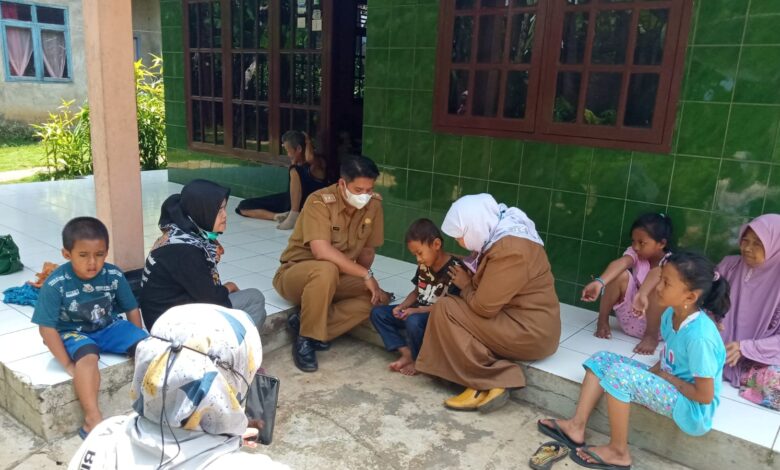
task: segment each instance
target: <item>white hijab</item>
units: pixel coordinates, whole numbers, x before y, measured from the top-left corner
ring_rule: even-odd
[[[492,245],[505,236],[512,236],[524,238],[543,246],[543,242],[535,228],[534,223],[521,209],[500,204],[489,194],[480,194],[463,196],[452,204],[442,224],[442,231],[449,236],[455,238],[463,238],[467,249],[474,252],[483,253],[489,249]]]

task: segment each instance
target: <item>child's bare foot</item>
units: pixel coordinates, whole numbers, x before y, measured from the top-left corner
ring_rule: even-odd
[[[414,362],[410,357],[406,358],[403,354],[399,359],[389,364],[388,368],[394,371],[403,373],[403,369],[411,365],[414,370]]]
[[[404,375],[408,376],[412,376],[416,375],[417,371],[416,370],[414,361],[411,362],[411,363],[401,368],[399,372]]]
[[[587,446],[576,449],[577,456],[584,461],[591,464],[602,464],[622,466],[630,466],[632,462],[629,452],[621,452],[609,446]]]
[[[577,425],[573,420],[555,419],[557,420],[549,419],[542,419],[539,423],[549,428],[555,430],[557,424],[564,436],[574,443],[581,443],[585,442],[585,425]]]
[[[646,334],[640,342],[634,349],[634,352],[639,354],[646,355],[650,355],[654,354],[659,342],[656,333],[653,337]]]

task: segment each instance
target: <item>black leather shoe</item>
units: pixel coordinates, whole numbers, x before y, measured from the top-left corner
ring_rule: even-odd
[[[287,317],[287,326],[291,332],[294,336],[298,336],[300,331],[300,311],[296,311]]]
[[[325,351],[329,350],[331,346],[330,342],[321,341],[312,339],[310,339],[311,344],[312,342],[312,347],[317,351]]]
[[[312,372],[317,371],[318,366],[315,349],[313,346],[313,340],[305,337],[298,336],[293,344],[293,358],[296,366],[303,372]]]

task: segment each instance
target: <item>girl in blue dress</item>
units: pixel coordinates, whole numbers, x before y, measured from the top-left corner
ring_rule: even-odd
[[[726,352],[716,323],[722,319],[730,307],[728,282],[717,273],[715,265],[703,255],[687,252],[679,252],[670,256],[662,268],[661,280],[656,289],[659,302],[667,308],[662,316],[661,333],[665,342],[658,362],[652,367],[626,357],[609,352],[598,352],[583,363],[586,373],[574,417],[564,420],[547,419],[538,421],[538,427],[541,432],[577,451],[570,453],[571,458],[584,467],[604,469],[629,469],[632,462],[628,446],[629,414],[631,402],[638,403],[673,420],[683,432],[696,436],[703,435],[710,430],[714,413],[718,405]],[[610,443],[602,446],[589,446],[584,443],[586,425],[591,414],[606,391],[610,430]]]

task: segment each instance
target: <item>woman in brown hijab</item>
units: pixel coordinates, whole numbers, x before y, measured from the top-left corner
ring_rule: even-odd
[[[460,296],[449,296],[438,300],[431,314],[417,363],[419,371],[468,387],[463,393],[445,401],[445,406],[452,409],[490,411],[507,403],[508,389],[525,386],[525,378],[521,368],[515,361],[541,359],[554,353],[558,347],[560,336],[560,310],[549,262],[534,224],[521,209],[499,204],[488,194],[465,196],[453,203],[442,225],[442,231],[472,253],[464,262],[469,269],[454,267],[451,271],[454,284],[462,290]]]

